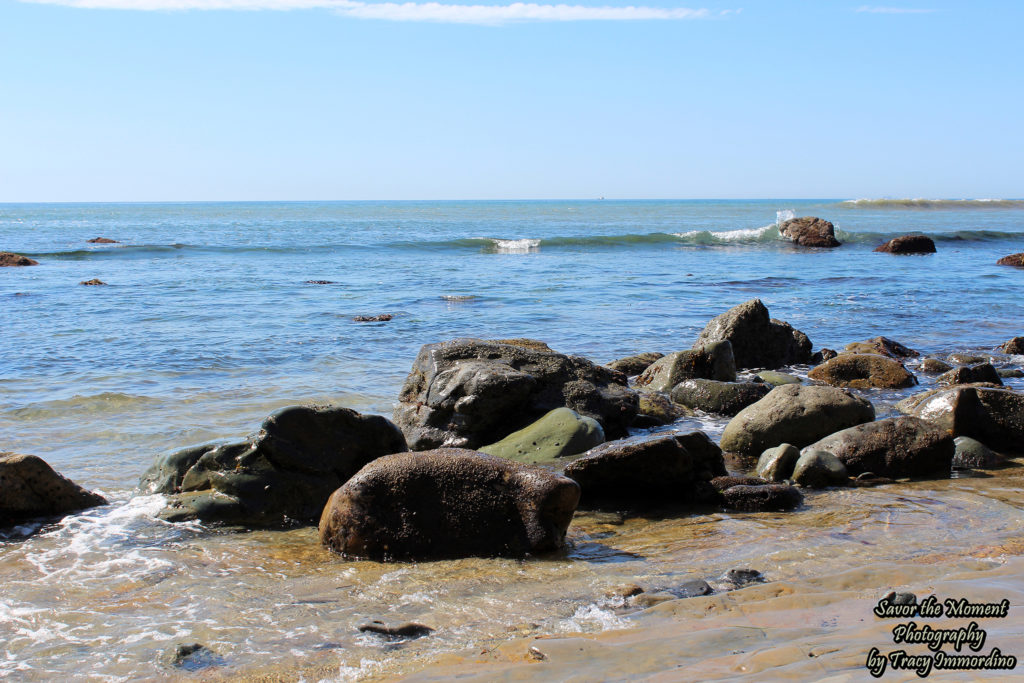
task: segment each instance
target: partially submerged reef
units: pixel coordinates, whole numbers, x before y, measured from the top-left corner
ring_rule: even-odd
[[[545,343],[527,339],[462,339],[423,346],[399,394],[392,420],[331,406],[296,406],[268,416],[257,434],[243,441],[194,447],[161,456],[141,479],[141,490],[168,496],[162,518],[246,529],[318,523],[321,543],[348,557],[387,561],[466,557],[521,557],[560,550],[576,509],[636,512],[668,508],[681,515],[710,510],[783,511],[806,505],[804,492],[825,487],[889,485],[908,478],[949,478],[954,469],[996,467],[1024,449],[1024,395],[1001,384],[1022,338],[1007,341],[994,355],[920,359],[919,353],[883,336],[851,344],[838,354],[823,350],[814,355],[808,335],[770,316],[763,302],[754,298],[712,319],[689,348],[666,353],[646,352],[605,365],[551,350]],[[0,525],[35,516],[57,515],[106,502],[101,497],[81,490],[32,458],[0,457]],[[870,398],[876,392],[916,386],[913,371],[943,374],[934,388],[910,396],[897,405],[901,415],[879,414]],[[695,412],[729,418],[718,444],[704,432],[672,427],[675,419]],[[22,489],[53,494],[53,505],[17,497],[11,484],[17,466]],[[817,363],[805,377],[777,370]],[[35,483],[49,470],[49,485]]]

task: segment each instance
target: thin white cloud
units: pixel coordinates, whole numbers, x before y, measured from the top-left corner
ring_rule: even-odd
[[[359,0],[20,0],[24,2],[58,5],[86,9],[106,9],[148,11],[223,10],[249,11],[268,10],[328,9],[346,17],[395,21],[474,24],[491,25],[530,22],[675,20],[698,19],[733,14],[740,10],[726,10],[713,13],[707,9],[667,8],[636,6],[593,6],[558,4],[543,4],[516,2],[502,5],[450,4],[435,2],[366,2]]]
[[[860,6],[855,11],[861,13],[890,14],[923,14],[936,12],[934,9],[905,8],[897,7],[871,6]]]

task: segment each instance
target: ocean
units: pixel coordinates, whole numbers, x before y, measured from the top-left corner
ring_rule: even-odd
[[[137,480],[159,454],[202,443],[247,436],[271,412],[288,404],[331,403],[388,416],[421,345],[461,337],[542,339],[555,349],[604,363],[634,353],[688,349],[709,318],[753,297],[810,337],[817,351],[884,334],[925,354],[986,353],[1024,331],[1021,315],[1023,269],[995,265],[997,258],[1024,250],[1024,200],[829,200],[306,202],[0,205],[0,248],[39,260],[35,268],[0,268],[0,450],[38,455],[71,479],[108,497],[113,503],[38,529],[0,532],[0,678],[128,680],[186,675],[168,664],[166,655],[179,642],[202,642],[219,654],[212,672],[233,675],[316,666],[341,679],[409,673],[446,655],[530,635],[644,629],[644,618],[602,599],[602,589],[624,580],[658,584],[750,564],[775,580],[804,581],[837,562],[898,568],[937,549],[948,554],[941,577],[953,572],[972,528],[1003,544],[1024,534],[1024,494],[1005,492],[1007,483],[978,478],[812,494],[806,510],[784,515],[699,515],[669,519],[579,517],[564,556],[543,561],[473,560],[397,565],[345,561],[320,548],[311,528],[235,533],[157,521],[161,498],[138,495]],[[778,234],[778,221],[809,214],[833,221],[842,247],[828,250],[798,248]],[[421,620],[437,628],[437,634],[399,647],[354,630],[373,618]],[[936,241],[935,255],[895,256],[871,251],[880,243],[907,233],[925,233]],[[919,372],[920,388],[870,394],[881,418],[894,413],[894,402],[934,381]],[[674,426],[720,435],[725,419],[699,415]],[[894,523],[921,531],[911,539],[891,535]],[[354,317],[391,314],[385,322],[356,322]],[[855,529],[836,510],[860,520]],[[95,277],[107,286],[80,286]],[[89,244],[99,236],[117,244]]]

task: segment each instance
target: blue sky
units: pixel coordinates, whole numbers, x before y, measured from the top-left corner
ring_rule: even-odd
[[[1024,64],[1020,44],[1024,2],[895,2],[871,5],[837,2],[603,2],[563,5],[499,2],[379,3],[368,0],[0,0],[0,202],[201,200],[814,197],[1024,197]]]

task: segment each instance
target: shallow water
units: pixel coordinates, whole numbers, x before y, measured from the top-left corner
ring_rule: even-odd
[[[1024,548],[1019,468],[1000,470],[992,476],[810,494],[804,509],[788,514],[687,514],[670,510],[645,518],[579,514],[570,530],[570,548],[560,555],[523,561],[473,560],[391,565],[344,561],[320,548],[311,528],[238,534],[156,521],[159,497],[138,497],[137,479],[157,455],[169,449],[248,434],[272,409],[297,403],[330,402],[387,415],[420,344],[462,336],[541,338],[554,348],[603,362],[639,351],[686,349],[709,318],[746,299],[760,296],[772,313],[808,333],[818,349],[885,334],[926,353],[989,351],[1021,330],[1019,289],[1024,270],[994,266],[997,257],[1024,250],[1024,204],[890,204],[786,201],[750,202],[497,202],[0,206],[0,248],[34,256],[41,267],[0,270],[0,450],[35,453],[84,486],[101,490],[113,503],[44,527],[32,538],[0,537],[0,675],[24,680],[253,675],[272,670],[287,678],[356,678],[402,674],[447,661],[470,672],[469,647],[500,653],[542,634],[656,633],[668,607],[639,612],[603,595],[611,587],[634,581],[647,589],[670,589],[688,578],[715,578],[731,567],[754,567],[773,584],[813,592],[814,581],[847,569],[862,603],[892,585],[913,584],[907,566],[929,567],[921,576],[937,581],[963,571],[1001,573]],[[836,223],[845,246],[833,251],[799,250],[777,236],[776,214],[820,215]],[[357,632],[356,626],[374,619],[424,622],[438,630],[428,637],[399,644]],[[218,653],[220,666],[194,675],[167,667],[176,643],[202,642]],[[936,255],[899,257],[870,252],[880,241],[914,230],[937,237]],[[867,392],[883,418],[903,395],[927,388],[930,378],[918,373],[923,386],[899,392]],[[717,439],[726,421],[697,415],[671,428],[702,428]],[[855,629],[846,652],[862,657],[875,643]],[[702,670],[709,678],[742,675],[733,665]],[[394,313],[388,323],[355,323],[352,316]],[[1003,572],[998,580],[1021,594],[1021,575]],[[841,605],[845,591],[822,587],[828,604]],[[724,600],[765,589],[755,587],[694,601]],[[122,245],[88,245],[96,235],[119,239]],[[673,607],[675,621],[688,624],[690,607]],[[663,671],[656,657],[635,671]],[[1024,358],[996,356],[997,362],[1018,367]],[[784,675],[805,679],[807,668],[796,667]],[[108,287],[78,287],[95,276]],[[784,636],[761,644],[788,647]],[[981,592],[987,578],[967,580]],[[838,659],[827,671],[847,671]]]

